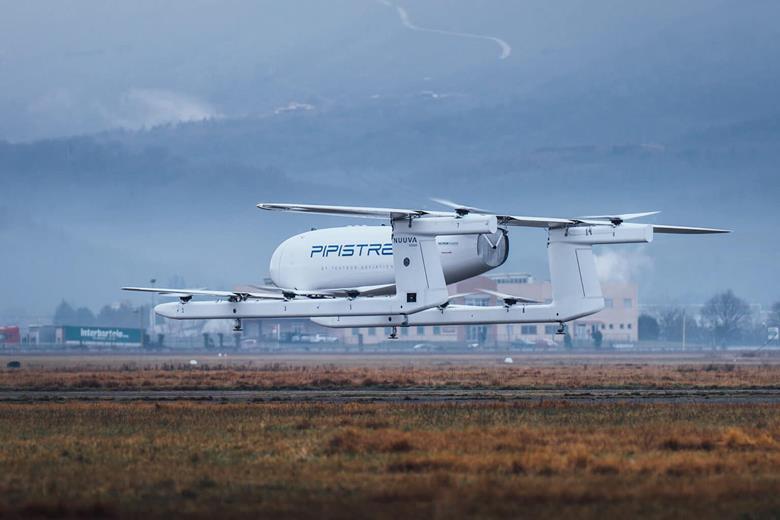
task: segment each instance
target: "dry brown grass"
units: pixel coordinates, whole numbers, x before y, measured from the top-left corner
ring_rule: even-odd
[[[20,370],[5,370],[0,373],[0,390],[97,389],[149,390],[153,389],[204,390],[302,389],[349,388],[496,388],[519,389],[542,388],[597,388],[601,387],[644,388],[777,388],[780,384],[780,364],[740,364],[726,363],[688,364],[582,363],[538,366],[530,364],[503,365],[492,359],[478,363],[430,363],[408,362],[381,366],[357,362],[352,364],[277,362],[226,363],[216,361],[191,367],[182,359],[170,362],[152,363],[70,362],[66,364],[42,362],[34,358]]]
[[[356,516],[385,518],[422,517],[576,516],[581,517],[625,516],[676,517],[689,516],[776,517],[780,512],[780,405],[662,404],[574,404],[557,402],[509,404],[338,404],[73,403],[0,404],[0,513],[11,516],[134,515],[163,516],[173,513],[200,515],[341,518]]]

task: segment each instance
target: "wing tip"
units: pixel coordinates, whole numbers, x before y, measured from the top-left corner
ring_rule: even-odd
[[[653,226],[653,233],[670,234],[725,234],[732,233],[732,230],[728,229],[716,228],[689,227],[685,226],[654,225]]]

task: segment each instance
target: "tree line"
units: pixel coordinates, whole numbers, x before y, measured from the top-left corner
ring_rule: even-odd
[[[115,305],[104,305],[96,315],[88,307],[74,307],[64,299],[56,308],[53,319],[53,325],[66,325],[112,327],[143,328],[147,327],[149,323],[149,305],[133,306],[126,302]]]
[[[767,340],[767,327],[780,326],[780,301],[774,303],[766,320],[754,315],[748,302],[734,294],[733,290],[727,290],[711,297],[697,313],[680,306],[669,306],[652,314],[644,313],[639,316],[638,330],[640,341],[653,341],[657,340],[680,343],[685,339],[686,343],[720,346],[735,344],[764,344]]]

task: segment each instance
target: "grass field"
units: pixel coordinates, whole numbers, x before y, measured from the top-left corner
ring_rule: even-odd
[[[166,357],[122,356],[60,357],[27,356],[21,358],[22,369],[0,371],[0,390],[100,389],[135,390],[171,389],[186,390],[318,389],[329,388],[499,388],[512,389],[557,388],[575,389],[580,388],[780,388],[780,360],[734,362],[733,358],[687,358],[668,360],[630,356],[617,361],[611,356],[588,358],[531,358],[509,365],[501,363],[504,357],[492,355],[453,357],[396,356],[386,357],[329,356],[297,357],[250,356],[225,358],[200,355],[198,365],[192,367],[187,356]]]
[[[170,514],[315,518],[489,517],[529,515],[547,517],[574,515],[591,518],[613,516],[685,517],[690,515],[769,518],[780,514],[780,405],[645,404],[346,404],[72,403],[0,404],[0,512],[5,516],[166,516]]]
[[[198,401],[150,402],[53,401],[0,402],[0,517],[164,517],[175,513],[193,516],[315,518],[402,518],[611,516],[780,518],[780,404],[755,402],[649,402],[528,400],[507,402],[232,402]],[[0,369],[0,392],[19,390],[178,390],[406,388],[428,389],[453,388],[565,389],[570,388],[744,389],[780,387],[780,363],[755,359],[742,363],[720,358],[521,358],[511,366],[494,356],[440,357],[199,357],[199,365],[189,365],[189,357],[98,356],[20,357],[22,369]]]

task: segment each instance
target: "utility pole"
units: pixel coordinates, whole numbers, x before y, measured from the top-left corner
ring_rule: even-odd
[[[682,326],[682,350],[685,351],[686,349],[686,320],[686,311],[683,307]]]
[[[151,307],[149,311],[149,320],[150,338],[154,334],[156,329],[155,325],[156,319],[154,309],[156,305],[156,293],[153,292],[151,296],[152,298],[152,303]],[[154,287],[156,283],[156,278],[151,278],[150,281],[151,287]]]

